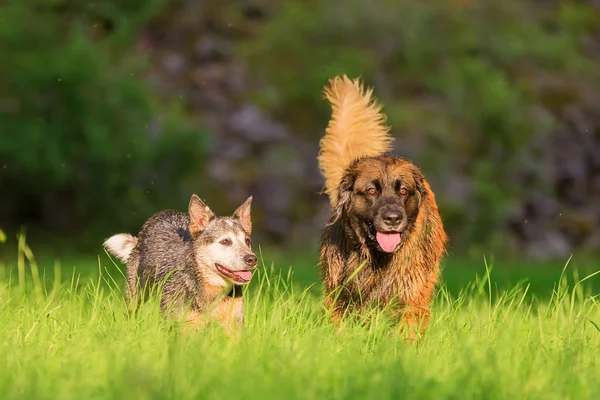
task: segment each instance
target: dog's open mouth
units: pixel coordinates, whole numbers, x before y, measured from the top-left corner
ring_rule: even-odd
[[[379,245],[384,252],[390,253],[394,251],[402,241],[401,232],[382,232],[376,231],[376,240]]]
[[[225,276],[231,279],[236,283],[243,284],[247,283],[251,280],[252,276],[252,272],[248,270],[234,271],[230,270],[219,264],[215,264],[218,271]]]

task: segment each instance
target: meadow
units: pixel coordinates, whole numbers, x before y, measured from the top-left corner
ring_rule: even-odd
[[[432,320],[428,332],[418,345],[406,345],[383,314],[374,313],[370,324],[363,326],[346,322],[336,329],[323,317],[317,271],[312,249],[296,256],[261,252],[262,264],[246,291],[246,320],[243,333],[237,338],[227,338],[217,326],[200,333],[184,332],[177,325],[161,319],[154,301],[144,305],[134,317],[128,317],[122,295],[122,265],[115,265],[104,252],[94,257],[73,257],[59,260],[41,259],[36,263],[33,253],[24,242],[0,266],[0,357],[3,366],[0,376],[0,399],[103,399],[107,398],[166,399],[284,398],[289,399],[455,399],[480,398],[491,399],[593,399],[600,393],[597,361],[600,355],[600,307],[594,290],[599,284],[595,262],[574,259],[545,264],[507,263],[486,259],[467,261],[449,258],[444,262],[444,278],[434,302]]]

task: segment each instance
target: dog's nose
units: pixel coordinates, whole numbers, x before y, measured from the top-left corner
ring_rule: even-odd
[[[249,267],[253,267],[256,266],[257,262],[257,257],[253,254],[248,254],[244,257],[244,261]]]
[[[382,214],[382,218],[388,226],[396,226],[400,224],[402,218],[402,214],[400,212],[394,211],[388,211]]]

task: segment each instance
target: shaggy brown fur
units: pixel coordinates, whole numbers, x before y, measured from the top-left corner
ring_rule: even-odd
[[[332,214],[324,233],[320,250],[320,264],[327,307],[336,322],[347,311],[363,311],[370,307],[394,307],[410,330],[411,337],[418,331],[414,329],[420,323],[421,333],[425,331],[430,315],[429,304],[440,273],[439,266],[447,240],[433,192],[419,169],[411,162],[394,155],[384,154],[390,149],[392,141],[380,106],[373,101],[370,90],[364,90],[358,80],[352,81],[345,76],[332,79],[324,92],[332,107],[332,117],[324,137],[320,143],[319,166],[326,180],[326,191],[332,205]]]

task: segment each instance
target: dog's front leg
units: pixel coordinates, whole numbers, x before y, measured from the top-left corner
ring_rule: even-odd
[[[339,303],[329,296],[325,300],[324,306],[325,308],[325,314],[328,315],[331,321],[335,327],[339,327],[341,320],[343,316],[343,306],[339,304]]]
[[[197,311],[193,310],[188,312],[185,318],[185,322],[184,329],[187,330],[193,329],[194,330],[200,330],[206,328],[209,322],[209,320],[204,313]]]
[[[243,297],[227,297],[211,311],[211,317],[217,320],[224,330],[227,335],[231,337],[232,336],[241,329],[243,323],[244,313],[244,308]]]
[[[429,321],[431,313],[428,305],[407,305],[402,307],[400,325],[400,330],[409,344],[413,344],[417,336],[421,337],[426,331]]]

